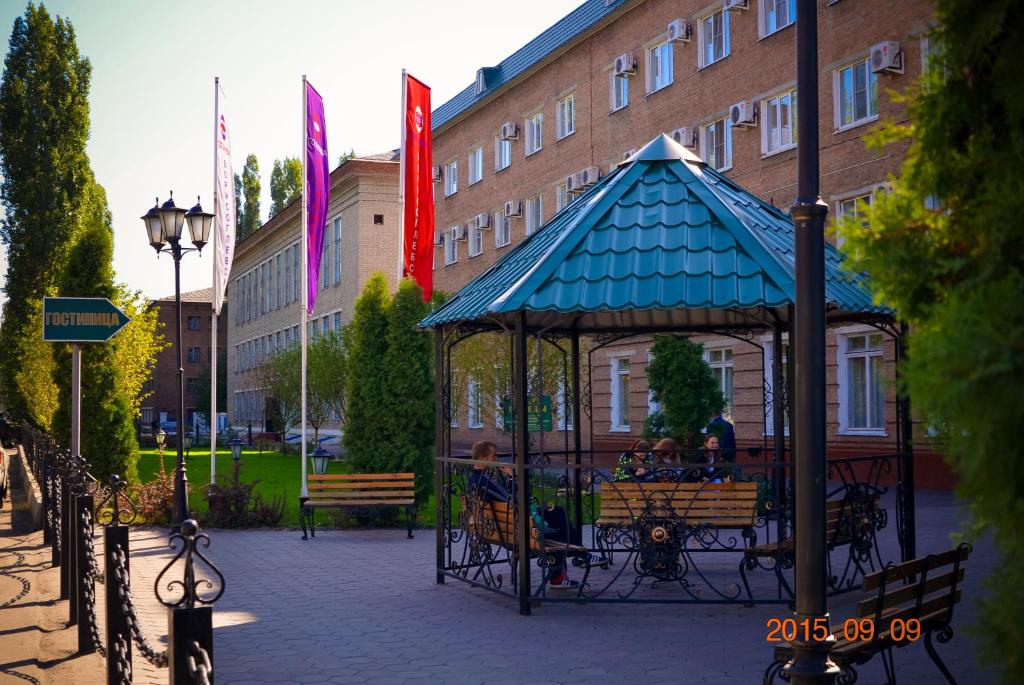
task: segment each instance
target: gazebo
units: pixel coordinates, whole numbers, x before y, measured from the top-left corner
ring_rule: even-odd
[[[538,601],[642,601],[636,589],[651,580],[650,601],[787,601],[785,543],[793,531],[791,465],[787,449],[799,459],[799,445],[787,445],[783,423],[788,407],[781,341],[792,325],[795,298],[794,227],[788,215],[748,192],[663,134],[610,172],[419,324],[435,331],[436,378],[437,583],[453,578],[517,597],[522,614]],[[535,450],[530,439],[542,384],[532,379],[528,351],[530,340],[567,341],[567,400],[574,418],[589,408],[590,379],[582,384],[581,337],[592,352],[632,335],[712,333],[753,341],[753,334],[772,334],[773,376],[764,394],[772,406],[773,438],[760,473],[736,468],[734,484],[750,483],[757,502],[750,526],[705,520],[694,513],[734,496],[721,487],[676,482],[658,490],[657,501],[613,481],[583,448],[583,421],[573,421],[572,444],[559,451]],[[510,336],[513,377],[511,398],[514,420],[513,452],[505,467],[451,455],[452,349],[480,332],[503,332]],[[882,474],[897,469],[896,516],[900,558],[913,558],[913,468],[901,435],[909,435],[909,405],[901,397],[897,455],[856,458],[830,466],[830,477],[865,501],[879,501]],[[874,303],[864,276],[843,271],[841,254],[826,244],[826,322],[864,322],[900,340],[893,312]],[[744,594],[736,583],[711,580],[718,568],[752,571],[763,564],[752,550],[760,545],[776,549],[763,560],[775,585],[772,597],[755,596],[743,574]],[[853,567],[833,578],[833,591],[850,590],[864,563],[883,560],[873,531],[870,541],[856,540],[849,554]],[[565,509],[576,534],[571,542],[548,543],[536,510],[557,504]],[[576,591],[557,596],[545,587],[550,570],[569,559],[584,571],[584,582]],[[478,502],[483,473],[516,489],[506,506]],[[609,521],[613,500],[629,510]],[[532,561],[536,560],[543,571],[531,581]],[[690,493],[682,511],[679,504],[682,492]]]

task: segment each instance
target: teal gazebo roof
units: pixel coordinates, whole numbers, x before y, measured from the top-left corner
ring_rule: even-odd
[[[787,319],[787,306],[796,302],[794,228],[789,216],[744,190],[665,135],[660,135],[587,191],[421,322],[424,328],[460,323],[499,326],[511,325],[513,314],[525,310],[529,327],[597,332],[687,329],[756,328]],[[863,277],[840,270],[841,255],[826,244],[826,303],[831,320],[891,315],[891,311],[874,304]]]

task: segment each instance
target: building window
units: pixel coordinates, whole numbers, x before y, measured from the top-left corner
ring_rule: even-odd
[[[195,394],[199,392],[200,386],[199,382],[200,380],[199,378],[191,377],[186,379],[186,392],[190,394]]]
[[[881,333],[863,333],[839,336],[840,369],[838,390],[840,406],[840,432],[885,433],[885,390],[883,378],[883,339]]]
[[[319,320],[314,318],[311,322],[311,337],[310,335],[311,340],[315,340],[319,335]]]
[[[649,416],[662,410],[661,403],[656,400],[654,390],[650,388],[650,378],[649,371],[647,375],[648,384],[647,407]],[[648,370],[653,359],[653,354],[648,350],[647,359],[647,367]]]
[[[275,274],[276,272],[275,283],[274,308],[276,309],[282,307],[282,285],[283,281],[282,274],[282,256],[279,252],[275,257]]]
[[[457,160],[453,160],[445,163],[443,172],[444,182],[444,193],[445,197],[451,196],[457,192],[457,179],[458,169]]]
[[[201,331],[201,318],[202,317],[198,316],[191,315],[187,317],[187,326],[188,330],[193,331]]]
[[[647,55],[648,93],[653,93],[673,83],[673,46],[671,42],[665,42],[648,49]]]
[[[474,257],[480,255],[483,250],[483,231],[475,226],[475,222],[472,222],[468,230],[469,231],[468,242],[468,257]]]
[[[764,124],[762,128],[762,151],[765,156],[794,147],[797,143],[797,130],[795,125],[796,119],[797,95],[795,90],[789,90],[763,101],[761,109],[764,117]]]
[[[731,420],[733,413],[733,379],[734,373],[732,348],[713,348],[705,351],[705,360],[709,365],[725,399],[726,404],[723,414]]]
[[[342,256],[342,221],[341,217],[336,217],[333,222],[334,258],[334,284],[339,284],[341,280]]]
[[[629,105],[629,79],[627,75],[623,74],[613,74],[611,76],[611,111],[617,111]]]
[[[333,316],[333,328],[334,332],[341,332],[341,312],[336,312]]]
[[[762,0],[760,4],[761,22],[761,37],[768,36],[794,23],[796,19],[796,0]]]
[[[468,384],[467,403],[468,407],[467,426],[471,429],[478,429],[483,427],[482,417],[481,392],[479,382],[471,378]]]
[[[265,264],[265,295],[266,313],[273,311],[273,259],[268,259]]]
[[[629,418],[630,414],[630,360],[625,357],[611,358],[611,432],[630,432]]]
[[[286,247],[283,255],[284,265],[284,299],[281,304],[283,306],[289,304],[292,299],[292,279],[291,270],[292,266],[291,255],[291,247]]]
[[[575,132],[575,95],[571,94],[556,101],[556,138],[561,139]]]
[[[511,152],[512,140],[502,138],[498,137],[495,142],[495,170],[499,171],[504,169],[511,165]]]
[[[446,232],[444,236],[445,264],[446,266],[457,262],[458,256],[458,252],[457,241],[453,239],[454,227]]]
[[[565,379],[562,379],[559,385],[556,396],[556,400],[557,422],[556,426],[558,431],[569,431],[573,430],[574,425],[572,413],[572,408],[569,402],[570,394]]]
[[[495,223],[494,227],[495,241],[495,247],[499,248],[510,244],[510,226],[511,220],[502,210],[495,213]]]
[[[774,406],[775,390],[773,386],[774,372],[774,350],[772,341],[766,341],[763,346],[764,354],[764,369],[765,375],[764,386],[767,390],[765,412],[765,427],[766,435],[774,435]],[[784,341],[782,345],[782,366],[781,371],[782,387],[778,390],[783,393],[783,398],[788,405],[789,398],[785,398],[786,387],[787,389],[789,344]],[[789,435],[789,413],[784,411],[784,434]]]
[[[299,301],[303,296],[300,290],[301,277],[300,274],[300,247],[298,243],[292,245],[293,266],[292,264],[293,290],[293,301]]]
[[[330,276],[330,243],[325,234],[322,237],[322,252],[320,262],[320,267],[319,282],[321,291],[329,286]]]
[[[556,200],[556,213],[560,211],[569,204],[572,198],[565,183],[561,183],[556,186],[555,198]]]
[[[840,223],[847,220],[858,221],[866,226],[866,210],[871,206],[873,198],[873,193],[866,193],[838,200],[836,204],[836,221]],[[841,232],[837,237],[836,243],[838,247],[842,247],[844,240]]]
[[[705,67],[726,57],[730,54],[729,27],[729,12],[725,10],[720,10],[701,19],[699,24],[700,66]]]
[[[201,360],[201,347],[189,347],[187,350],[187,361],[191,363],[199,363]]]
[[[482,147],[477,147],[470,151],[469,155],[468,176],[468,184],[471,185],[482,180],[483,174],[483,152]]]
[[[526,235],[530,235],[541,227],[543,223],[543,196],[539,194],[526,200],[525,225],[525,229]]]
[[[702,127],[701,132],[701,154],[705,162],[715,170],[722,171],[732,167],[732,132],[731,119],[727,117]]]
[[[877,78],[870,68],[870,59],[865,59],[834,72],[834,92],[837,128],[844,128],[860,124],[877,118]]]
[[[153,422],[155,418],[155,413],[153,407],[140,407],[140,419],[143,426],[150,426]]]
[[[543,126],[543,113],[539,113],[527,118],[525,122],[525,155],[528,156],[542,149],[543,141],[543,136],[542,132]]]

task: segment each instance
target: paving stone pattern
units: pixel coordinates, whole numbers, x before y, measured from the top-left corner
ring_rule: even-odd
[[[531,617],[519,617],[515,602],[452,580],[442,586],[434,585],[434,532],[423,530],[410,542],[401,530],[325,531],[304,543],[296,531],[214,531],[208,554],[227,576],[227,591],[215,608],[215,670],[217,683],[377,683],[385,685],[408,683],[626,683],[758,683],[772,653],[765,639],[767,618],[790,615],[785,607],[542,604]],[[978,615],[972,601],[981,594],[981,581],[995,563],[991,544],[978,544],[970,560],[963,609],[956,619],[957,635],[941,652],[960,683],[991,683],[991,676],[977,671],[974,649],[964,627]],[[153,599],[152,582],[169,557],[164,530],[150,528],[133,531],[131,572],[146,631],[155,641],[166,632],[166,613]],[[949,532],[956,528],[957,511],[950,495],[920,494],[918,546],[921,553],[951,547]],[[919,643],[895,652],[900,683],[941,682],[941,677]],[[136,683],[166,683],[166,671],[153,669],[135,655]],[[860,683],[883,683],[882,664],[877,660],[860,669]],[[851,596],[832,603],[833,617],[850,616]]]

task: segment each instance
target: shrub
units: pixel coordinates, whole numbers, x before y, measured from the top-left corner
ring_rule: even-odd
[[[258,480],[247,483],[240,481],[240,462],[234,462],[231,481],[227,485],[215,484],[210,486],[208,492],[208,511],[203,522],[205,526],[223,528],[274,527],[279,525],[284,515],[285,503],[285,494],[265,499],[258,493],[253,493]]]
[[[719,386],[710,368],[703,358],[703,346],[680,336],[655,336],[652,351],[652,359],[647,370],[650,387],[653,392],[654,400],[660,403],[664,431],[681,442],[685,448],[693,448],[697,438],[712,416],[721,412],[726,403]]]
[[[153,480],[145,483],[139,483],[132,486],[131,490],[138,514],[136,521],[140,523],[159,524],[170,523],[173,514],[174,480],[173,474],[165,470],[162,457],[159,459],[160,469]]]

